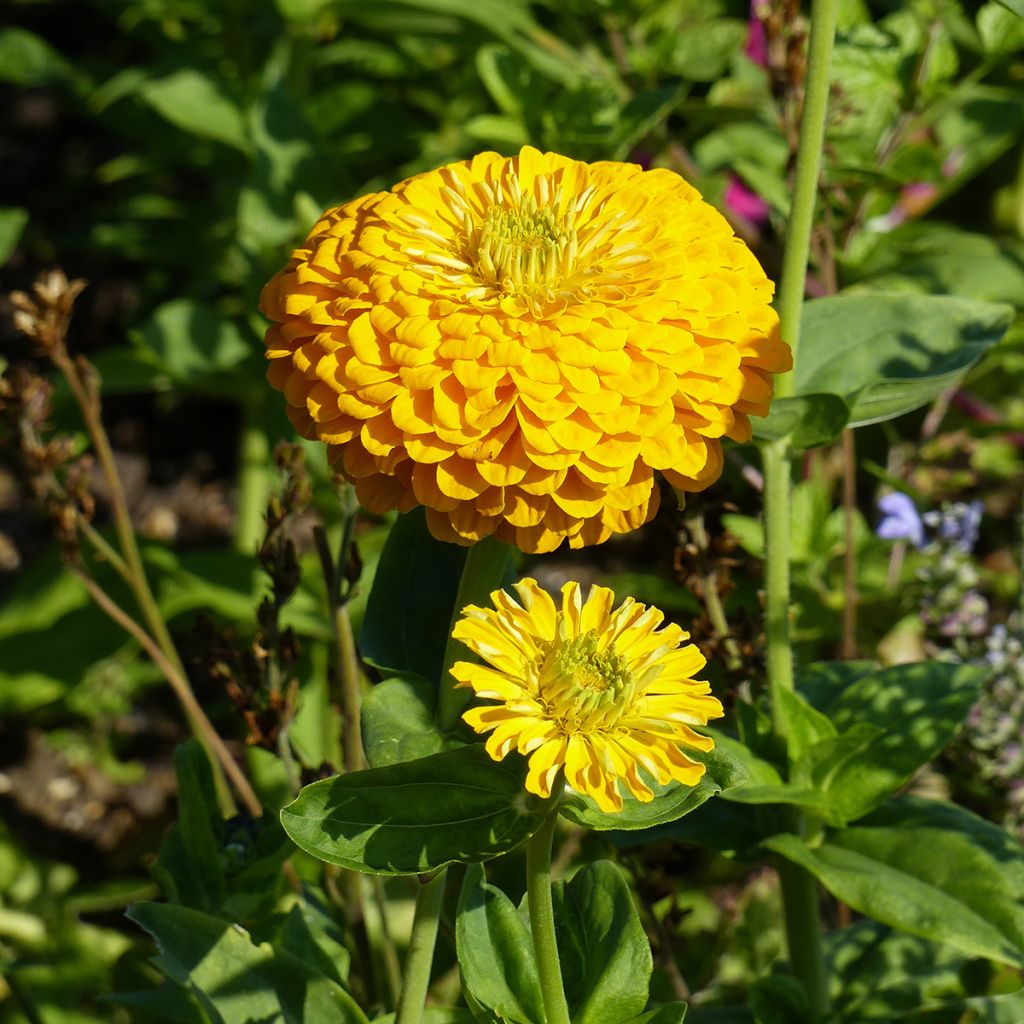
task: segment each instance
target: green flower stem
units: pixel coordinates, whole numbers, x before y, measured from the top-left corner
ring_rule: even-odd
[[[831,57],[838,12],[838,0],[813,0],[806,86],[794,180],[793,198],[778,301],[782,337],[791,345],[795,365],[798,358],[801,314],[825,130]],[[764,446],[766,558],[765,572],[767,661],[776,730],[785,735],[788,730],[781,708],[780,692],[795,687],[789,621],[790,592],[791,464],[785,441]],[[827,981],[823,961],[817,885],[811,874],[788,862],[779,866],[784,908],[786,936],[791,970],[807,991],[812,1012],[818,1018],[828,1013]],[[793,394],[793,372],[777,379],[776,396],[781,397]]]
[[[271,450],[261,402],[250,398],[243,405],[243,423],[239,446],[239,458],[235,523],[235,549],[244,554],[252,555],[260,545],[266,528],[264,516],[270,491]]]
[[[441,869],[430,879],[421,883],[417,896],[414,920],[404,979],[394,1024],[420,1024],[423,1018],[426,997],[428,992],[441,908],[447,877],[447,869]]]
[[[829,1013],[828,986],[823,956],[818,891],[814,878],[804,869],[790,862],[780,860],[777,867],[781,885],[788,956],[792,973],[801,983],[806,990],[814,1019],[823,1019]]]
[[[795,366],[799,351],[801,313],[820,170],[828,102],[830,65],[839,7],[839,0],[813,0],[808,55],[808,67],[798,149],[794,176],[793,195],[777,305],[781,323],[781,335],[790,345]],[[775,387],[777,397],[789,396],[793,390],[793,372],[777,377]]]
[[[555,930],[551,886],[551,859],[553,839],[558,817],[557,805],[565,782],[561,775],[550,799],[551,809],[543,825],[529,840],[527,850],[527,895],[532,936],[547,1024],[571,1024],[563,984]]]
[[[791,465],[785,441],[766,444],[763,449],[765,540],[765,629],[768,677],[773,696],[781,690],[794,690],[794,678],[789,619],[790,589]],[[771,702],[776,731],[784,736],[787,730],[783,715],[783,702],[776,698]]]
[[[420,1024],[428,991],[442,899],[447,877],[447,869],[441,869],[433,878],[420,886],[417,896],[411,943],[395,1024]],[[491,592],[501,586],[511,555],[512,548],[489,538],[469,547],[462,573],[451,620],[453,625],[467,604],[484,604]],[[449,731],[455,728],[467,699],[463,693],[456,690],[449,670],[458,659],[470,654],[464,645],[452,638],[449,628],[438,694],[437,723],[442,730]]]
[[[468,550],[457,594],[442,668],[437,707],[437,724],[442,731],[449,732],[454,730],[470,697],[467,691],[457,689],[449,671],[458,659],[472,657],[471,653],[462,643],[451,639],[451,631],[466,605],[487,605],[490,593],[501,587],[511,557],[512,547],[488,537],[472,546]]]

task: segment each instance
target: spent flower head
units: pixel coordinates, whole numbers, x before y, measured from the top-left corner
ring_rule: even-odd
[[[696,646],[682,644],[689,636],[674,623],[661,626],[664,614],[628,598],[613,610],[614,595],[608,588],[593,586],[584,602],[578,582],[564,584],[559,605],[533,579],[525,579],[514,585],[518,602],[501,590],[490,595],[495,608],[466,607],[452,634],[488,664],[457,662],[451,671],[461,686],[471,687],[479,697],[496,703],[470,709],[463,717],[477,733],[490,733],[485,748],[498,761],[514,749],[529,757],[528,791],[547,798],[560,771],[571,788],[592,798],[604,812],[623,808],[622,786],[640,802],[654,798],[649,782],[696,785],[706,768],[686,755],[685,748],[708,751],[714,742],[693,729],[724,713],[708,684],[692,678],[706,663]]]
[[[262,294],[261,309],[273,322],[266,336],[270,383],[283,391],[297,431],[327,443],[338,469],[354,483],[360,503],[377,512],[425,505],[430,530],[441,539],[467,544],[492,535],[531,553],[598,543],[644,524],[658,509],[658,472],[680,491],[700,491],[718,478],[722,467],[721,437],[750,438],[749,416],[767,414],[774,375],[792,364],[770,304],[773,286],[724,218],[676,173],[613,162],[586,164],[526,147],[512,159],[488,153],[404,180],[387,193],[374,193],[327,211]]]

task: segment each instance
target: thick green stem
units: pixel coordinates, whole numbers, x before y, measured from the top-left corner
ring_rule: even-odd
[[[812,7],[807,76],[798,150],[794,175],[792,206],[787,234],[777,306],[780,317],[782,337],[790,344],[795,365],[799,350],[801,312],[805,290],[805,282],[824,138],[829,92],[829,73],[839,5],[838,0],[814,0]],[[782,397],[793,393],[793,382],[791,373],[777,378],[775,395]]]
[[[489,538],[469,547],[454,607],[441,675],[437,711],[437,722],[442,731],[448,732],[455,728],[470,697],[469,692],[455,689],[455,681],[449,672],[457,660],[471,656],[463,643],[451,639],[451,629],[460,616],[464,607],[470,604],[482,605],[487,604],[490,593],[500,588],[511,557],[512,547]]]
[[[361,692],[358,662],[352,628],[347,606],[341,603],[332,609],[334,622],[338,672],[341,685],[342,711],[342,736],[344,763],[346,772],[360,771],[365,765],[361,731]]]
[[[412,939],[395,1024],[417,1024],[421,1022],[428,988],[439,919],[441,901],[447,877],[447,869],[441,869],[430,881],[421,885],[417,897]],[[491,592],[500,587],[511,556],[511,547],[487,538],[469,548],[461,577],[451,621],[453,625],[467,604],[483,604]],[[455,661],[469,653],[463,644],[453,639],[449,628],[438,695],[437,722],[446,731],[455,728],[467,698],[455,689],[450,670]]]
[[[551,796],[552,808],[545,822],[529,841],[527,849],[527,895],[532,936],[547,1024],[571,1024],[563,984],[555,930],[551,886],[551,858],[553,839],[558,818],[557,804],[564,781]]]
[[[775,442],[765,446],[763,451],[765,536],[765,591],[766,595],[765,620],[768,677],[772,693],[794,689],[793,661],[790,632],[790,581],[789,574],[791,511],[791,466],[785,442]],[[781,700],[773,699],[772,704],[776,730],[785,735],[785,723],[782,719],[784,705]]]
[[[447,876],[447,869],[442,869],[428,881],[421,883],[417,897],[413,927],[400,1000],[394,1024],[420,1024],[423,1018],[426,997],[428,992],[441,908]]]
[[[795,365],[799,354],[801,314],[825,130],[829,91],[829,72],[838,11],[838,0],[814,0],[812,7],[807,78],[793,188],[793,198],[778,300],[782,337],[790,344]],[[766,633],[768,670],[776,729],[785,736],[788,728],[782,710],[781,692],[794,687],[793,662],[789,623],[790,589],[791,467],[785,442],[775,442],[764,448],[766,559]],[[780,866],[787,942],[792,972],[806,989],[814,1016],[826,1017],[828,1005],[816,882],[810,874],[790,863]],[[793,373],[778,379],[775,392],[779,398],[793,393]]]
[[[822,1018],[828,1014],[827,980],[822,952],[818,891],[816,881],[807,871],[790,862],[782,861],[777,866],[780,879],[784,910],[788,954],[791,970],[805,988],[815,1020]]]
[[[235,547],[241,553],[251,555],[256,551],[261,542],[265,529],[264,515],[270,490],[270,475],[271,453],[268,435],[263,422],[261,403],[250,400],[243,405],[244,418],[239,445],[239,463],[237,477],[237,489],[235,524]]]

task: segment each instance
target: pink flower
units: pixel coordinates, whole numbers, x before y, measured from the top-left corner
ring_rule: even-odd
[[[748,34],[743,53],[755,64],[761,67],[768,67],[768,55],[767,40],[764,23],[758,14],[764,5],[756,0],[751,0],[748,24]]]
[[[767,222],[769,214],[769,207],[765,200],[749,188],[734,174],[729,173],[729,181],[724,194],[724,203],[731,212],[757,226],[761,226]]]

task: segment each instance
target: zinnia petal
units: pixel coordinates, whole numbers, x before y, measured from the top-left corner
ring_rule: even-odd
[[[357,483],[357,497],[377,512],[423,504],[434,536],[467,545],[490,535],[533,552],[593,544],[643,525],[659,507],[655,470],[684,492],[702,490],[721,474],[721,437],[749,438],[749,415],[766,415],[774,374],[790,368],[790,357],[771,307],[772,284],[724,219],[675,173],[612,162],[587,164],[527,147],[512,159],[485,152],[327,211],[261,296],[261,308],[272,322],[266,338],[270,382],[283,392],[297,431],[325,442],[339,471]]]
[[[691,646],[679,646],[688,636],[674,623],[662,627],[663,613],[628,599],[613,611],[613,593],[605,587],[592,587],[585,600],[578,582],[564,584],[559,605],[530,578],[514,585],[519,603],[502,590],[491,595],[495,610],[467,607],[453,634],[490,665],[457,662],[452,671],[459,684],[472,687],[478,697],[499,703],[469,709],[463,716],[477,733],[490,733],[485,749],[499,761],[515,748],[530,759],[526,789],[545,798],[560,770],[573,790],[591,798],[606,813],[622,809],[625,793],[642,802],[654,798],[650,782],[694,785],[704,773],[704,765],[686,756],[685,749],[710,751],[714,741],[693,729],[722,714],[721,704],[709,693],[709,684],[684,676],[685,670],[702,668],[705,659]],[[510,651],[520,652],[518,668],[511,667]],[[663,671],[670,675],[668,682],[660,682]]]

